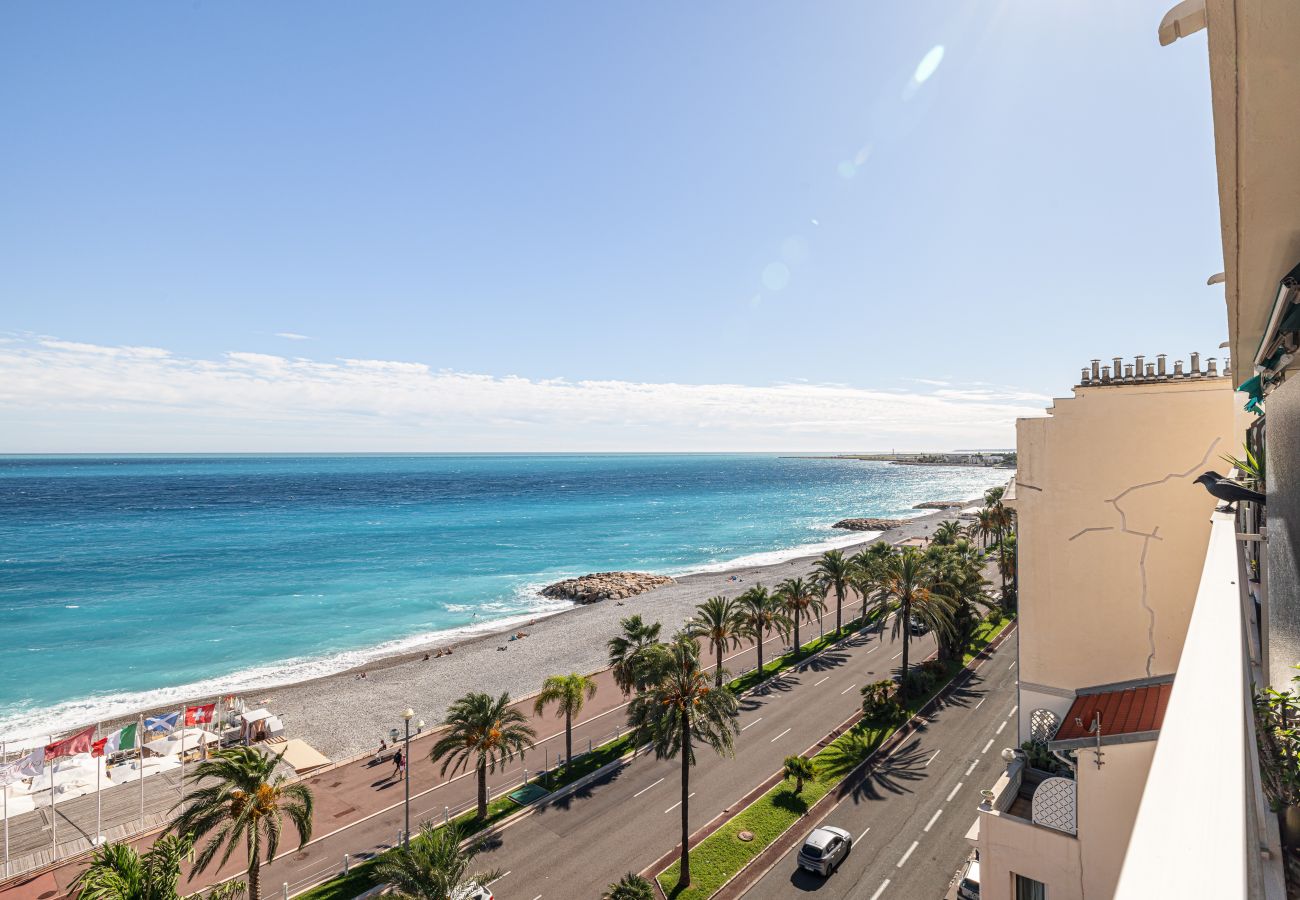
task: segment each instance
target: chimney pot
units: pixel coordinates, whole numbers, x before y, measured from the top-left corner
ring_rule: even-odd
[[[1086,366],[1081,368],[1081,377],[1080,384],[1087,385],[1090,381],[1090,368]]]
[[[1091,376],[1093,381],[1097,381],[1100,377],[1099,366],[1099,359],[1091,359]]]
[[[1111,370],[1109,366],[1101,366],[1101,379],[1103,383],[1109,383],[1111,380]]]
[[[1215,358],[1209,358],[1207,361],[1207,377],[1217,377],[1217,364]]]
[[[1145,358],[1142,354],[1135,356],[1135,372],[1138,378],[1142,377],[1145,371],[1145,366],[1144,364]]]
[[[1155,365],[1151,363],[1147,363],[1145,366],[1145,372],[1146,378],[1151,379],[1155,377]]]
[[[1183,377],[1183,362],[1181,359],[1174,362],[1174,369],[1173,373],[1174,377]]]
[[[1166,354],[1161,353],[1157,357],[1157,373],[1160,377],[1164,377],[1166,374]]]
[[[1200,367],[1200,353],[1194,352],[1190,354],[1191,368],[1191,375],[1199,375],[1201,370]]]

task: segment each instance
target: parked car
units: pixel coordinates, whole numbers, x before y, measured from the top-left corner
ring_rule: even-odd
[[[958,886],[958,900],[980,900],[980,865],[977,857],[969,860],[961,874]]]
[[[929,630],[928,626],[922,621],[913,615],[909,620],[909,626],[912,635],[917,636],[926,634]]]
[[[797,859],[799,867],[825,877],[830,875],[842,862],[847,856],[852,846],[852,834],[842,829],[831,826],[820,826],[809,834],[799,852]]]

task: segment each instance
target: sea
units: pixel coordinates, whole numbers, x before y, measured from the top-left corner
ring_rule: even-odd
[[[919,501],[976,496],[1009,476],[1006,470],[744,454],[436,455],[0,456],[0,737],[13,741],[58,732],[159,705],[319,677],[441,638],[498,627],[568,606],[539,596],[538,588],[565,577],[606,570],[639,570],[673,575],[766,563],[857,542],[862,536],[831,529],[833,522],[851,516],[906,517]]]

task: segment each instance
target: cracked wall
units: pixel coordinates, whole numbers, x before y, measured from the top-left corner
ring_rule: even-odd
[[[1208,540],[1209,516],[1216,502],[1192,481],[1205,469],[1223,469],[1219,455],[1233,451],[1233,394],[1226,378],[1208,382],[1077,389],[1073,398],[1057,401],[1048,417],[1018,421],[1019,468],[1015,503],[1019,517],[1021,648],[1020,680],[1028,687],[1064,693],[1087,687],[1175,672]]]

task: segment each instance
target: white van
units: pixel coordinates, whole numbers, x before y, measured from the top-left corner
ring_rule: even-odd
[[[961,875],[957,893],[959,900],[979,900],[980,894],[980,866],[978,858],[969,860]]]

